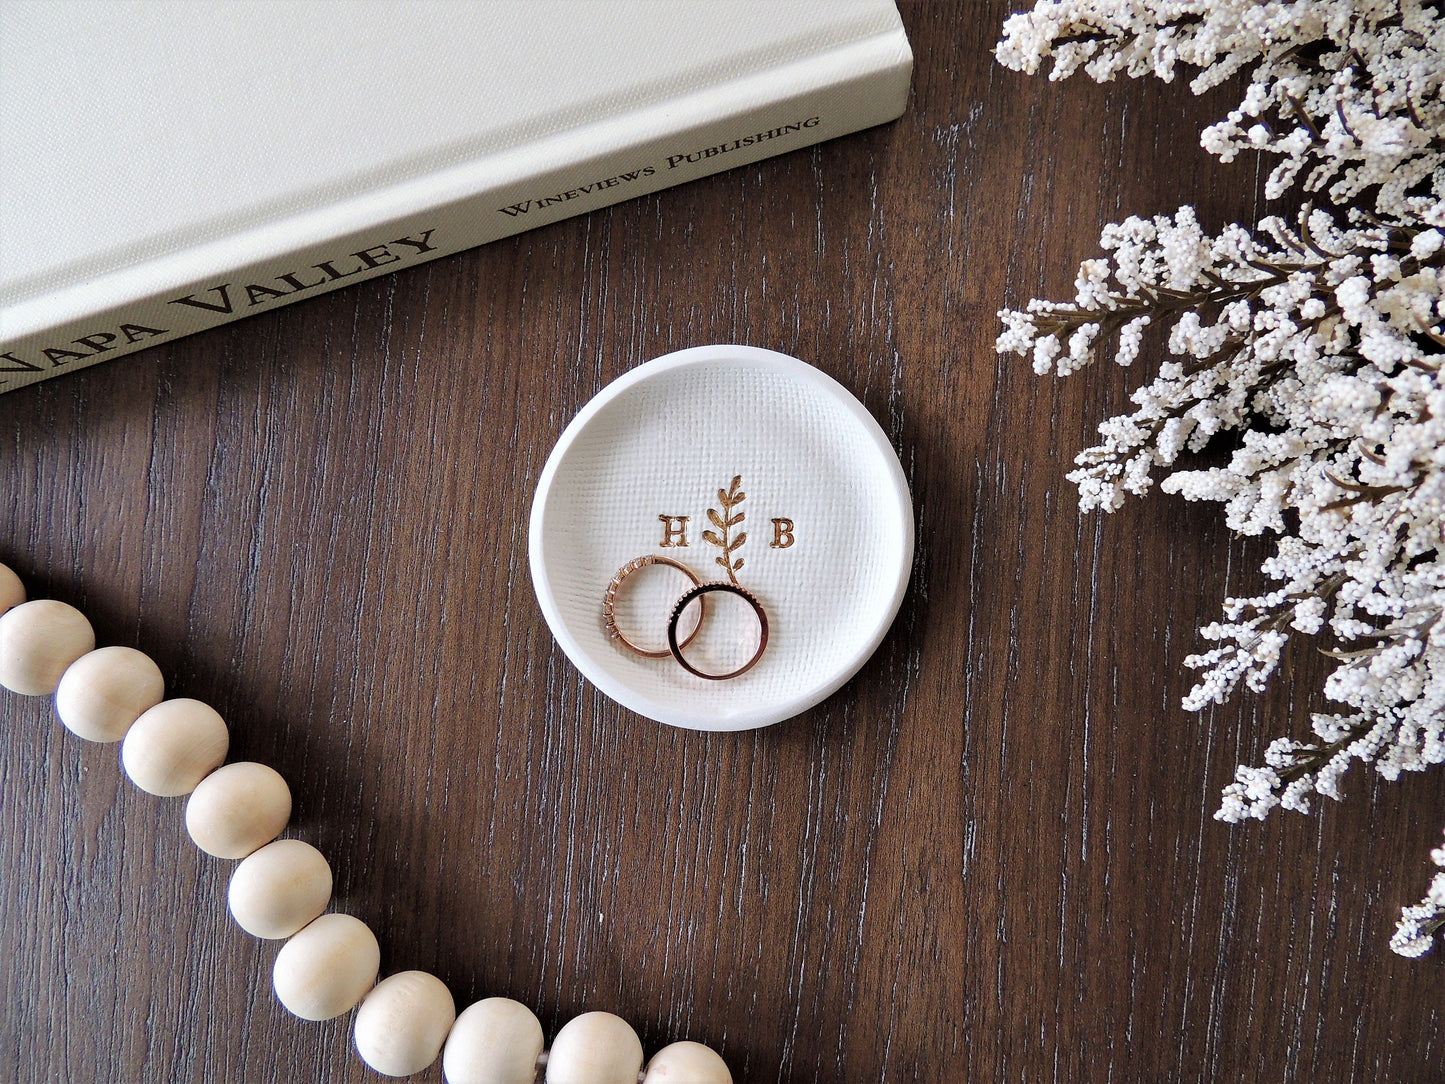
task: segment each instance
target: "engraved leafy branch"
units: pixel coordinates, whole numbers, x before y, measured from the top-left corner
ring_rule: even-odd
[[[728,491],[718,489],[718,499],[722,509],[721,513],[712,508],[707,509],[708,519],[718,531],[708,530],[703,531],[703,540],[722,549],[723,555],[716,558],[716,563],[724,568],[731,582],[736,585],[738,581],[735,573],[743,567],[744,561],[741,557],[733,560],[733,553],[744,545],[747,539],[747,532],[740,532],[734,539],[730,533],[733,527],[743,523],[746,513],[739,511],[734,515],[732,511],[746,499],[746,493],[740,490],[741,476],[734,476]]]

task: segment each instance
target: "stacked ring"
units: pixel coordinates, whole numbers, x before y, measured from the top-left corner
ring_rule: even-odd
[[[697,585],[686,592],[673,607],[668,626],[669,653],[686,671],[700,678],[711,680],[724,680],[740,676],[757,664],[766,649],[769,636],[769,625],[765,610],[755,596],[738,585],[724,581],[715,581]],[[682,650],[690,642],[691,637],[678,643],[678,624],[682,614],[692,601],[697,600],[700,606],[704,605],[704,596],[712,592],[724,592],[738,595],[750,605],[758,619],[760,628],[758,644],[754,653],[741,667],[723,674],[708,673],[697,668],[684,657]]]
[[[769,641],[769,622],[764,608],[755,596],[735,583],[724,581],[703,582],[691,568],[675,559],[655,554],[649,554],[634,559],[621,567],[609,583],[604,594],[603,611],[604,624],[609,638],[631,653],[646,659],[662,659],[670,656],[688,673],[706,680],[724,680],[740,676],[754,667],[762,657]],[[693,584],[673,606],[667,626],[667,649],[650,651],[632,643],[620,629],[616,616],[616,601],[622,585],[636,571],[654,565],[665,565],[682,572]],[[759,637],[757,646],[751,657],[740,667],[723,674],[709,673],[697,667],[684,656],[683,651],[700,633],[706,613],[706,594],[721,592],[739,596],[751,607],[759,623]],[[699,610],[697,621],[687,636],[680,636],[679,625],[683,614],[693,602],[697,602]]]
[[[659,564],[679,570],[690,579],[695,586],[701,584],[701,580],[692,569],[672,558],[651,554],[630,561],[621,568],[609,583],[604,596],[603,612],[604,622],[609,637],[634,654],[646,659],[665,659],[673,652],[669,649],[646,650],[630,642],[617,625],[615,607],[618,591],[627,578],[642,568]],[[685,647],[696,637],[701,628],[703,616],[700,612],[698,622],[691,632],[682,642],[681,646]]]

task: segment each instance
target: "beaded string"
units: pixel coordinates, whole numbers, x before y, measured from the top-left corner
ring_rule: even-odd
[[[56,600],[27,601],[23,585],[14,571],[0,563],[0,686],[25,696],[53,695],[61,724],[82,738],[101,743],[121,742],[122,768],[137,787],[156,796],[187,798],[186,829],[198,848],[215,857],[239,861],[229,881],[228,906],[239,927],[258,938],[284,940],[273,967],[273,989],[286,1010],[305,1020],[330,1020],[357,1008],[353,1027],[356,1049],[365,1063],[384,1076],[408,1076],[430,1067],[440,1055],[446,1084],[662,1084],[733,1084],[730,1072],[720,1055],[699,1043],[678,1042],[661,1049],[643,1067],[644,1050],[634,1030],[622,1018],[606,1012],[587,1012],[565,1023],[546,1050],[543,1028],[532,1010],[510,998],[492,997],[474,1003],[458,1016],[450,991],[440,979],[421,971],[403,971],[378,981],[380,953],[375,934],[356,917],[328,911],[333,884],[330,866],[320,851],[298,839],[277,839],[288,823],[293,800],[285,780],[270,767],[252,762],[225,763],[230,736],[222,716],[198,700],[164,698],[164,680],[156,663],[136,649],[115,646],[96,649],[93,627],[78,609]]]

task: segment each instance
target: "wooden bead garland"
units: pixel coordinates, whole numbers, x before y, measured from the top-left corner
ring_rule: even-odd
[[[560,1029],[549,1052],[546,1070],[546,1084],[636,1084],[642,1068],[643,1051],[639,1038],[625,1020],[607,1012],[589,1012],[574,1018]]]
[[[6,566],[0,564],[0,615],[24,602],[26,597],[22,582],[18,576]]]
[[[648,1064],[641,1084],[733,1084],[731,1075],[723,1059],[709,1047],[693,1042],[679,1042],[664,1048],[655,1054]]]
[[[305,1020],[330,1020],[361,1004],[354,1026],[358,1052],[378,1073],[407,1076],[431,1066],[444,1045],[443,1071],[446,1084],[533,1084],[541,1065],[550,1084],[733,1084],[722,1057],[699,1043],[678,1042],[658,1052],[642,1073],[643,1048],[631,1026],[605,1011],[585,1013],[562,1026],[548,1054],[541,1024],[527,1007],[506,998],[485,998],[457,1016],[451,994],[440,980],[421,971],[403,972],[378,982],[380,950],[374,934],[361,920],[339,913],[300,917],[325,908],[333,885],[325,857],[300,840],[274,841],[289,820],[292,796],[283,778],[267,766],[244,762],[219,767],[230,745],[225,723],[211,707],[187,698],[162,702],[163,680],[151,659],[127,647],[96,650],[93,629],[79,610],[51,599],[26,602],[22,583],[12,570],[0,563],[0,685],[25,696],[56,694],[77,661],[91,656],[55,707],[69,729],[90,741],[111,742],[124,738],[121,764],[138,788],[165,797],[188,794],[186,827],[199,848],[217,857],[244,859],[234,872],[228,897],[238,925],[259,937],[290,937],[273,964],[273,988],[284,1007]]]
[[[74,661],[94,648],[96,638],[89,622],[76,608],[54,600],[37,600],[18,604],[0,616],[0,685],[22,695],[50,695],[54,693],[64,672]]]
[[[292,937],[279,951],[273,967],[273,986],[278,998],[286,1009],[302,1019],[317,1021],[333,1019],[356,1006],[377,981],[381,951],[375,936],[366,924],[347,914],[331,913],[319,917]]]
[[[185,818],[188,831],[196,845],[212,856],[228,859],[241,859],[277,837],[289,820],[292,804],[289,788],[281,776],[269,767],[251,762],[239,762],[224,766],[206,777],[193,791],[187,803]]]
[[[143,713],[126,734],[121,751],[122,766],[133,783],[142,790],[161,797],[175,797],[190,794],[204,778],[223,764],[229,748],[229,734],[225,722],[213,708],[195,699],[179,698],[161,702]]]
[[[358,1010],[354,1026],[355,1043],[359,1054],[370,1067],[385,1076],[406,1077],[425,1069],[436,1060],[456,1018],[455,1003],[448,989],[440,979],[422,971],[407,971],[385,978],[366,996]]]
[[[233,872],[228,889],[228,903],[234,919],[246,932],[263,939],[280,939],[290,937],[325,912],[331,895],[333,879],[329,864],[319,851],[301,840],[286,839],[268,843],[243,860]]]
[[[534,1013],[523,1004],[507,998],[493,997],[474,1003],[458,1017],[446,1042],[443,1058],[443,1070],[447,1084],[533,1084],[538,1060],[545,1046],[544,1030]]]
[[[61,678],[55,693],[55,709],[62,723],[80,737],[100,743],[120,741],[140,715],[161,702],[164,695],[164,680],[156,663],[143,653],[130,647],[112,646],[90,651],[71,664]]]

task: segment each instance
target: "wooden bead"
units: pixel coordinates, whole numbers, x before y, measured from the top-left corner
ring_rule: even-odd
[[[333,886],[332,872],[324,856],[304,841],[287,839],[267,844],[243,860],[232,873],[228,893],[229,906],[235,921],[247,932],[264,940],[290,937],[325,912]]]
[[[367,995],[358,1012],[354,1027],[355,1044],[361,1057],[372,1069],[385,1076],[404,1077],[422,1071],[435,1061],[456,1018],[455,1003],[447,987],[437,978],[422,971],[408,971],[387,977]]]
[[[292,804],[289,788],[280,775],[267,766],[248,761],[223,766],[202,780],[193,791],[186,806],[186,826],[195,844],[208,854],[225,859],[241,859],[278,836],[289,820]]]
[[[705,1045],[686,1041],[673,1044],[657,1052],[648,1063],[642,1084],[733,1084],[731,1074],[721,1056]]]
[[[164,695],[164,679],[156,663],[140,651],[128,647],[112,646],[90,651],[72,663],[61,678],[55,693],[56,712],[63,724],[81,738],[102,743],[111,743],[122,739],[139,716],[159,703]]]
[[[94,633],[88,620],[75,608],[56,600],[36,600],[14,606],[0,616],[0,685],[21,695],[49,695],[55,692],[64,673],[71,664],[94,648]]]
[[[642,1067],[643,1051],[639,1038],[628,1023],[616,1015],[604,1012],[589,1012],[575,1018],[564,1025],[555,1038],[547,1058],[546,1084],[636,1084]]]
[[[7,566],[0,564],[0,614],[23,603],[26,597],[23,585],[19,577]]]
[[[363,922],[349,915],[333,913],[320,916],[292,937],[279,951],[273,969],[273,984],[277,997],[288,1011],[303,1019],[316,1021],[332,1019],[352,1009],[375,984],[380,962],[379,946],[373,933]]]
[[[208,775],[223,763],[229,748],[229,734],[224,720],[214,709],[195,699],[179,698],[161,702],[140,715],[126,735],[121,750],[122,766],[134,784],[145,792],[164,797],[187,795]]]
[[[532,1084],[536,1076],[536,1065],[546,1039],[540,1022],[527,1006],[508,998],[494,997],[474,1003],[458,1017],[447,1040],[443,1057],[443,1070],[447,1084]]]

